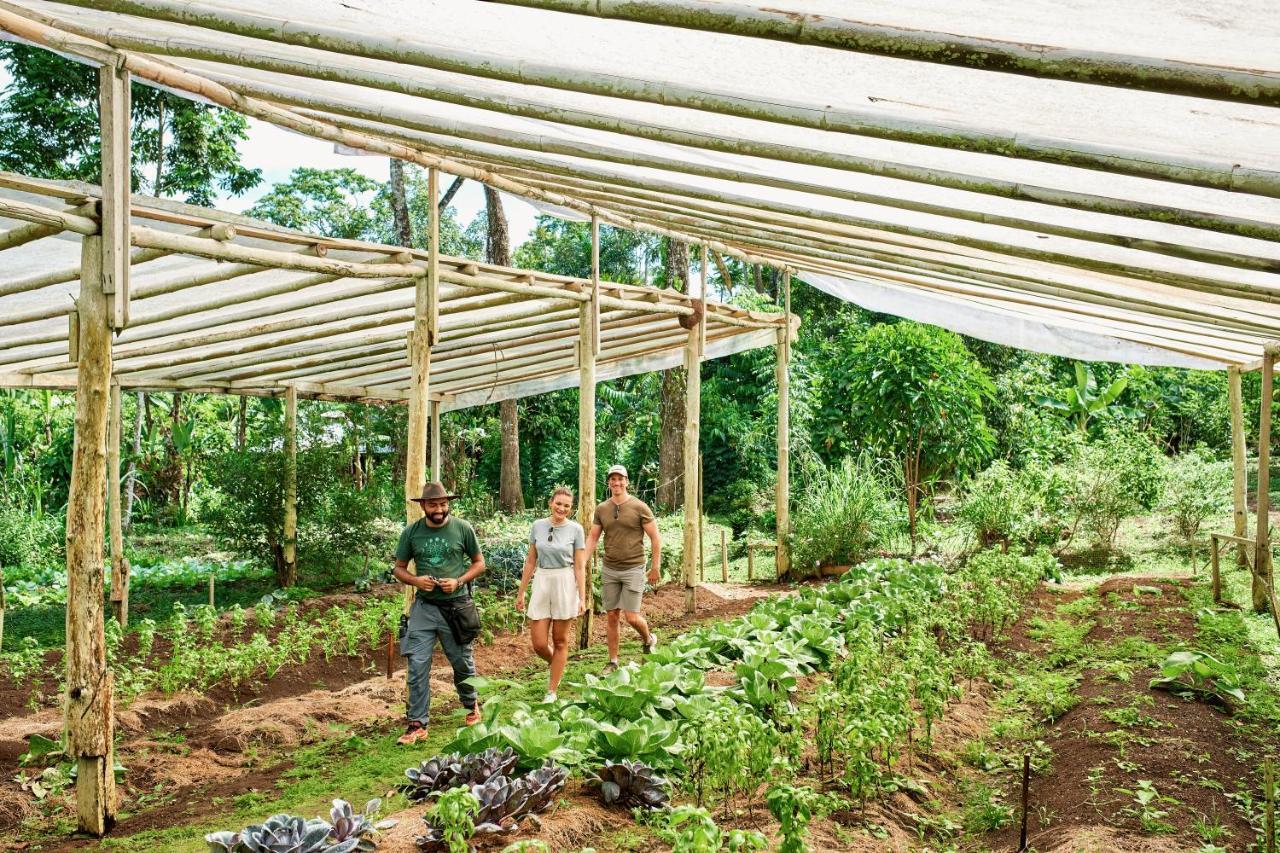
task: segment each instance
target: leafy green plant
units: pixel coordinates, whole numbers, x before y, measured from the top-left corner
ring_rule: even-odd
[[[419,848],[426,851],[447,851],[451,853],[467,853],[470,840],[475,831],[475,819],[481,808],[480,802],[468,786],[458,786],[442,793],[434,805],[423,817],[428,829],[423,836],[418,836],[415,840]]]
[[[782,853],[804,853],[808,848],[804,840],[807,834],[810,821],[825,802],[824,798],[807,786],[794,786],[787,784],[772,786],[766,795],[766,799],[770,813],[779,821],[782,841],[778,849]]]
[[[1171,653],[1161,665],[1161,675],[1151,680],[1150,684],[1152,688],[1196,696],[1222,706],[1230,707],[1230,699],[1243,704],[1245,698],[1240,675],[1234,668],[1208,653],[1194,650],[1184,650]]]
[[[217,832],[204,836],[212,853],[321,853],[325,851],[335,851],[336,846],[328,840],[332,828],[329,823],[319,818],[310,820],[285,814],[270,816],[263,824],[251,825],[238,832]],[[342,853],[356,849],[357,841],[352,840],[341,848]]]
[[[1167,460],[1165,464],[1162,499],[1159,506],[1169,515],[1175,531],[1191,548],[1204,521],[1231,509],[1232,472],[1229,462],[1213,460],[1204,449],[1196,449]]]
[[[900,530],[900,513],[891,498],[888,477],[870,454],[865,453],[856,457],[847,457],[831,467],[813,466],[803,475],[805,486],[800,492],[794,516],[792,546],[793,564],[801,575],[814,574],[823,566],[850,565],[865,559],[875,547]]]
[[[1170,813],[1160,805],[1172,802],[1171,798],[1161,795],[1150,780],[1139,780],[1136,789],[1116,788],[1117,792],[1133,797],[1134,805],[1124,808],[1122,812],[1137,818],[1144,831],[1151,833],[1166,833],[1174,831],[1174,827],[1164,820]]]
[[[490,749],[483,752],[461,755],[456,753],[440,755],[421,762],[419,766],[406,769],[405,774],[408,781],[399,788],[411,802],[421,801],[436,793],[461,785],[467,786],[484,783],[494,776],[507,775],[514,772],[519,756],[509,748],[504,750]]]
[[[668,800],[667,781],[642,762],[624,760],[617,763],[606,761],[588,781],[588,785],[597,789],[605,806],[616,804],[630,808],[656,809],[666,807]]]
[[[1099,386],[1091,368],[1081,362],[1075,362],[1076,385],[1067,389],[1061,400],[1038,394],[1036,400],[1041,405],[1075,420],[1077,427],[1081,432],[1085,432],[1090,418],[1102,412],[1118,399],[1130,380],[1127,375],[1122,375],[1111,382],[1106,388],[1099,391]]]

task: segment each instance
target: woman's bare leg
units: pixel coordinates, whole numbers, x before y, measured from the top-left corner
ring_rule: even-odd
[[[548,630],[552,620],[547,619],[530,620],[531,641],[534,652],[545,661],[552,661],[553,649],[548,636]]]
[[[569,645],[568,636],[570,623],[574,620],[556,620],[552,622],[553,655],[550,660],[550,671],[549,688],[552,693],[556,693],[567,664]]]

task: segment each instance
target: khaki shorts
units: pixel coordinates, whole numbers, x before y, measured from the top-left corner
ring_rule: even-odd
[[[602,565],[602,598],[604,611],[621,610],[631,612],[639,612],[641,608],[642,595],[645,584],[646,565],[642,564],[634,567],[618,569],[606,565]]]

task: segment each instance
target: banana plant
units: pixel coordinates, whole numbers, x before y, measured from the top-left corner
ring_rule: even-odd
[[[1116,401],[1127,385],[1129,378],[1127,374],[1117,378],[1101,391],[1090,367],[1080,362],[1075,362],[1076,385],[1068,389],[1061,400],[1042,395],[1035,395],[1036,403],[1074,419],[1081,432],[1086,432],[1089,419],[1103,411]]]

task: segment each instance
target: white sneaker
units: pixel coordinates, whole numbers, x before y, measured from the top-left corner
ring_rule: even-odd
[[[656,634],[651,631],[648,641],[644,644],[643,651],[646,655],[651,654],[656,648],[658,644],[658,639]]]
[[[542,703],[547,704],[553,703],[557,701],[557,693],[553,691],[548,691],[544,696]]]

